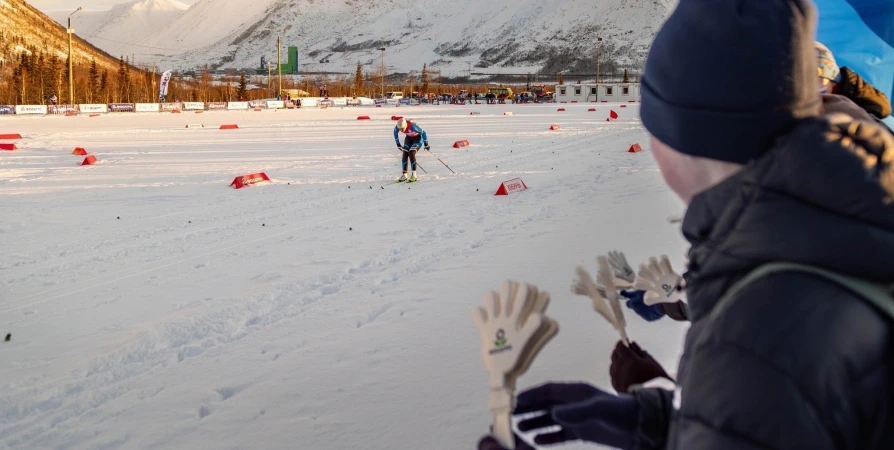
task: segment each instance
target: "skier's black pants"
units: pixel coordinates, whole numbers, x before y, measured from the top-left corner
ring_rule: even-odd
[[[404,148],[409,150],[407,151],[405,150],[402,157],[402,164],[403,172],[406,173],[407,171],[408,159],[410,163],[412,170],[415,171],[417,166],[416,161],[416,153],[419,147],[412,147],[415,145],[419,144],[421,140],[421,136],[414,136],[416,137],[406,136],[404,143]]]
[[[403,172],[406,173],[407,171],[408,160],[410,161],[413,172],[416,170],[416,153],[417,149],[414,148],[410,150],[403,153],[402,162]]]

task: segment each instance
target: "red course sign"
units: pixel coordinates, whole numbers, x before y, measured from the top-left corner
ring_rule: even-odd
[[[236,189],[240,189],[244,187],[271,182],[270,178],[264,173],[258,173],[238,177],[236,177],[230,186]]]
[[[496,196],[507,195],[512,193],[519,192],[529,189],[528,188],[521,178],[516,178],[511,180],[503,182],[495,194]]]

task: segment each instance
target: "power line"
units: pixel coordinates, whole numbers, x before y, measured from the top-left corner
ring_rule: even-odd
[[[87,36],[88,37],[94,38],[121,44],[126,45],[139,47],[152,49],[168,51],[175,52],[181,52],[181,50],[172,49],[156,47],[137,44],[119,41],[92,35]]]

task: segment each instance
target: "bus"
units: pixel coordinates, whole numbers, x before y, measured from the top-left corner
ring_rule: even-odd
[[[488,89],[487,93],[492,94],[496,96],[500,96],[502,95],[508,98],[512,97],[514,95],[513,92],[510,88],[502,87],[493,87]]]

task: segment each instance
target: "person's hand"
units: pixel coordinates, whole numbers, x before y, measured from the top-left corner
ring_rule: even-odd
[[[683,286],[683,278],[674,271],[666,255],[662,255],[660,260],[654,257],[650,258],[648,265],[640,265],[640,270],[634,284],[635,289],[647,291],[644,300],[646,305],[654,305],[660,303],[672,303],[681,299],[685,294],[685,289]]]
[[[634,283],[636,275],[632,267],[629,265],[623,252],[615,251],[611,251],[608,255],[608,260],[613,270],[615,277],[626,281],[630,283]]]
[[[842,113],[846,114],[854,119],[875,122],[875,118],[870,114],[847,97],[841,95],[829,94],[823,94],[822,98],[824,114]]]
[[[653,322],[661,319],[666,315],[666,311],[662,306],[664,304],[652,305],[646,305],[644,301],[645,291],[639,290],[635,290],[633,291],[621,291],[620,295],[628,299],[626,303],[627,307],[632,310],[646,321]]]
[[[566,384],[560,383],[550,383],[523,392],[517,397],[516,415],[543,411],[545,414],[521,421],[518,426],[520,431],[535,433],[534,443],[538,445],[552,445],[575,441],[585,441],[622,449],[629,449],[633,443],[639,410],[639,404],[633,396],[627,394],[617,395],[610,394],[587,384],[579,383]],[[545,429],[559,426],[558,430],[545,431]]]
[[[649,354],[643,350],[633,341],[628,348],[619,341],[611,357],[610,374],[613,388],[620,393],[628,392],[631,386],[639,385],[660,377],[671,379],[659,363]]]
[[[427,142],[424,146],[424,148],[426,151],[430,151],[430,146]]]

